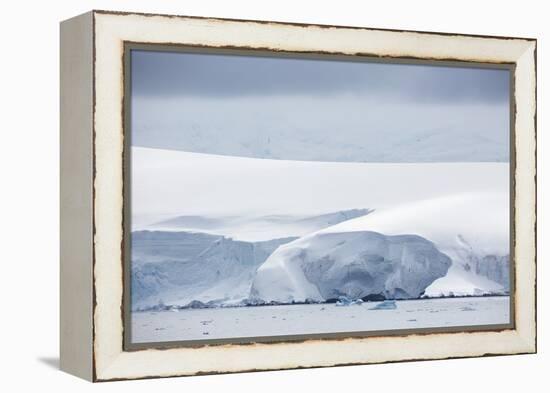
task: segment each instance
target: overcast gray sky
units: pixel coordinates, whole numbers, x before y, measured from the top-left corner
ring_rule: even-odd
[[[509,137],[509,74],[507,70],[340,61],[182,53],[178,52],[132,51],[132,145],[207,153],[262,158],[326,161],[394,162],[473,161],[508,161]]]

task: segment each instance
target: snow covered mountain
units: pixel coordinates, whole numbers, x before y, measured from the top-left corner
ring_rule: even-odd
[[[379,96],[365,100],[355,96],[330,96],[323,98],[309,95],[300,97],[277,96],[261,99],[257,97],[242,97],[229,100],[193,101],[164,100],[157,98],[139,99],[134,102],[135,114],[133,140],[137,145],[190,152],[283,160],[359,162],[450,162],[509,161],[508,129],[509,107],[507,99],[499,105],[482,105],[478,102],[465,101],[456,107],[441,105],[433,106],[416,100],[385,106]],[[301,112],[295,108],[305,108]],[[230,129],[231,137],[226,137]],[[243,116],[235,115],[244,112]]]
[[[421,296],[466,295],[478,295],[492,293],[503,293],[507,292],[509,247],[508,238],[507,194],[497,193],[473,193],[443,197],[379,210],[366,216],[346,221],[296,240],[278,248],[257,271],[251,290],[251,297],[265,301],[303,301],[307,299],[325,300],[341,295],[356,298],[372,295],[381,295],[387,298],[413,298]]]

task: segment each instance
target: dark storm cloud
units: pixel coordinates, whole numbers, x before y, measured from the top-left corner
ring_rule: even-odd
[[[395,99],[435,102],[454,103],[465,101],[502,103],[509,99],[509,72],[504,70],[415,65],[387,64],[343,61],[311,60],[304,59],[159,52],[149,51],[132,51],[132,89],[135,96],[152,96],[156,97],[185,96],[219,97],[230,96],[305,95],[319,96],[337,94],[390,96]]]

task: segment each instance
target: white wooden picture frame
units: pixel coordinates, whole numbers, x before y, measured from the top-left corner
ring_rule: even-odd
[[[532,353],[536,350],[536,39],[495,37],[283,23],[98,11],[92,11],[61,23],[61,369],[91,381],[101,381],[329,366]],[[496,329],[361,336],[353,335],[325,338],[314,337],[297,341],[283,341],[186,346],[173,345],[167,348],[133,348],[125,345],[125,274],[124,207],[125,107],[125,48],[127,44],[162,45],[231,50],[375,58],[381,60],[482,63],[509,66],[513,73],[512,140],[511,176],[513,265],[512,322],[508,327]]]

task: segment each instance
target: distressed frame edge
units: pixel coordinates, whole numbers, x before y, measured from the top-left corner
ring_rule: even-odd
[[[537,40],[532,40],[527,46],[521,56],[517,59],[516,68],[520,70],[516,75],[515,85],[520,87],[515,90],[516,99],[515,116],[516,138],[515,142],[516,152],[515,158],[516,164],[514,195],[516,205],[521,207],[515,211],[514,224],[516,232],[514,237],[516,262],[522,259],[517,256],[525,252],[530,258],[515,265],[515,287],[523,289],[517,291],[520,299],[516,298],[516,328],[529,353],[537,353],[537,184]],[[526,277],[521,281],[517,279],[518,267]],[[518,304],[522,304],[522,308],[517,308]],[[522,203],[522,198],[527,200]]]
[[[536,352],[536,313],[535,311],[534,320],[534,332],[527,332],[519,327],[516,331],[516,335],[517,343],[521,344],[522,349],[509,353],[491,353],[473,354],[459,355],[455,357],[491,356],[511,354],[530,353]],[[236,370],[205,372],[196,372],[188,374],[183,372],[170,374],[135,376],[119,376],[113,375],[109,376],[110,372],[102,372],[109,370],[103,369],[100,376],[94,375],[94,380],[100,381],[111,380],[145,378],[175,376],[192,375],[196,375],[212,373],[242,372],[245,371],[261,371],[259,370]],[[427,358],[417,358],[411,359],[403,358],[399,360],[377,361],[369,361],[357,363],[345,363],[348,364],[357,364],[382,363],[400,361],[423,360],[450,358],[454,358],[454,356],[431,356]],[[534,67],[534,89],[536,89],[536,40],[531,39],[527,39],[525,52],[529,52],[530,47],[534,55],[535,62]],[[327,367],[341,365],[336,363],[335,364],[315,366],[317,365],[296,366],[282,367],[276,369],[298,368],[305,367]],[[536,139],[536,97],[530,97],[535,99],[533,100],[534,108],[534,120],[532,130],[527,131],[533,131],[533,135]],[[116,369],[117,368],[115,363],[126,360],[116,357],[111,365]],[[535,216],[532,220],[536,220],[536,199],[535,202]],[[274,24],[288,25],[284,23],[274,22]],[[536,265],[534,278],[536,283]],[[113,15],[117,13],[109,12],[108,15]],[[498,39],[506,39],[502,37],[495,37]],[[534,228],[533,234],[536,234],[536,228]],[[536,286],[534,300],[536,301]],[[536,161],[534,169],[536,175]],[[536,250],[535,248],[534,253],[536,259]],[[519,329],[522,334],[517,334]],[[370,30],[366,28],[359,28],[365,30]],[[450,34],[454,37],[459,35]],[[536,188],[536,177],[534,185]],[[436,33],[425,33],[428,34],[438,34]],[[463,36],[470,37],[469,35],[461,35]],[[266,368],[265,370],[269,370],[272,368]],[[530,43],[534,44],[531,48]],[[103,12],[99,12],[99,14],[103,14]],[[136,15],[131,13],[128,15]],[[187,18],[194,18],[192,17],[184,17]],[[528,93],[531,95],[532,91]],[[204,18],[208,19],[212,18]]]
[[[226,18],[213,16],[209,17],[194,15],[155,13],[132,11],[119,11],[100,9],[95,9],[89,12],[100,15],[140,16],[185,19],[191,19],[209,21],[213,21],[260,24],[276,25],[300,27],[304,28],[311,27],[315,27],[327,29],[349,29],[404,33],[415,33],[423,35],[428,34],[457,37],[486,38],[504,40],[514,40],[537,41],[537,38],[533,37],[507,36],[478,34],[459,33],[455,33],[435,31],[385,28],[350,25],[337,25],[317,23],[264,20],[260,19]]]

